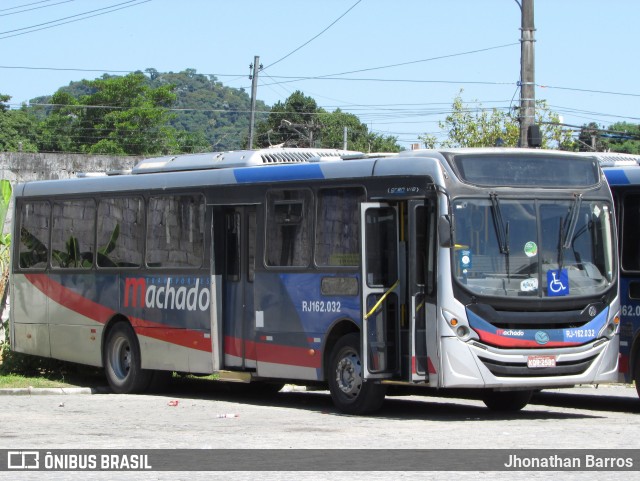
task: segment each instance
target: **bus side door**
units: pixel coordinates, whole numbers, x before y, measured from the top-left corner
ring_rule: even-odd
[[[365,378],[374,379],[390,378],[397,372],[399,363],[399,332],[400,288],[399,265],[398,212],[396,208],[384,203],[361,203],[362,294],[361,303],[363,316],[362,333],[361,360],[363,364]]]
[[[255,333],[254,278],[256,234],[256,209],[255,205],[230,207],[224,211],[224,245],[222,302],[223,336],[222,341],[224,357],[224,367],[233,368],[251,369],[256,367],[255,345],[252,341]]]
[[[407,301],[409,312],[408,342],[405,349],[403,342],[403,368],[408,370],[411,381],[425,381],[428,373],[427,346],[427,334],[426,327],[428,315],[435,316],[435,304],[430,301],[433,286],[431,282],[433,271],[432,253],[434,248],[435,238],[435,217],[430,208],[430,201],[411,201],[407,205],[407,224],[408,230],[406,234],[408,251],[407,260]]]

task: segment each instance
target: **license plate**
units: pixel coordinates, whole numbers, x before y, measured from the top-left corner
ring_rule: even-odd
[[[527,364],[529,368],[537,368],[556,367],[556,356],[528,356]]]

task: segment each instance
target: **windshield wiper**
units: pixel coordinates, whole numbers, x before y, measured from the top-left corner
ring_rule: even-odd
[[[579,217],[580,210],[582,199],[582,194],[574,194],[574,200],[566,217],[560,226],[558,253],[558,268],[561,269],[563,264],[564,256],[564,250],[568,249],[572,246],[572,242]]]
[[[496,193],[490,193],[490,197],[492,205],[494,225],[498,242],[500,253],[505,255],[506,271],[508,279],[510,274],[509,261],[509,222],[504,222],[500,207],[500,202]]]

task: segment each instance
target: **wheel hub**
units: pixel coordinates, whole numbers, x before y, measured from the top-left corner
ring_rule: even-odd
[[[131,364],[131,351],[129,343],[123,337],[115,343],[112,351],[113,355],[112,367],[117,377],[120,379],[126,378],[129,372]]]
[[[358,357],[355,353],[351,353],[342,358],[336,367],[336,377],[337,385],[343,393],[350,397],[356,397],[360,391],[362,386],[362,371],[360,362]]]

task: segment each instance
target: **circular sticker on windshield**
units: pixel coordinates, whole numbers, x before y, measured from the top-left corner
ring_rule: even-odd
[[[538,254],[537,253],[537,246],[535,242],[531,241],[530,241],[525,244],[524,248],[524,252],[527,257],[533,257]]]

